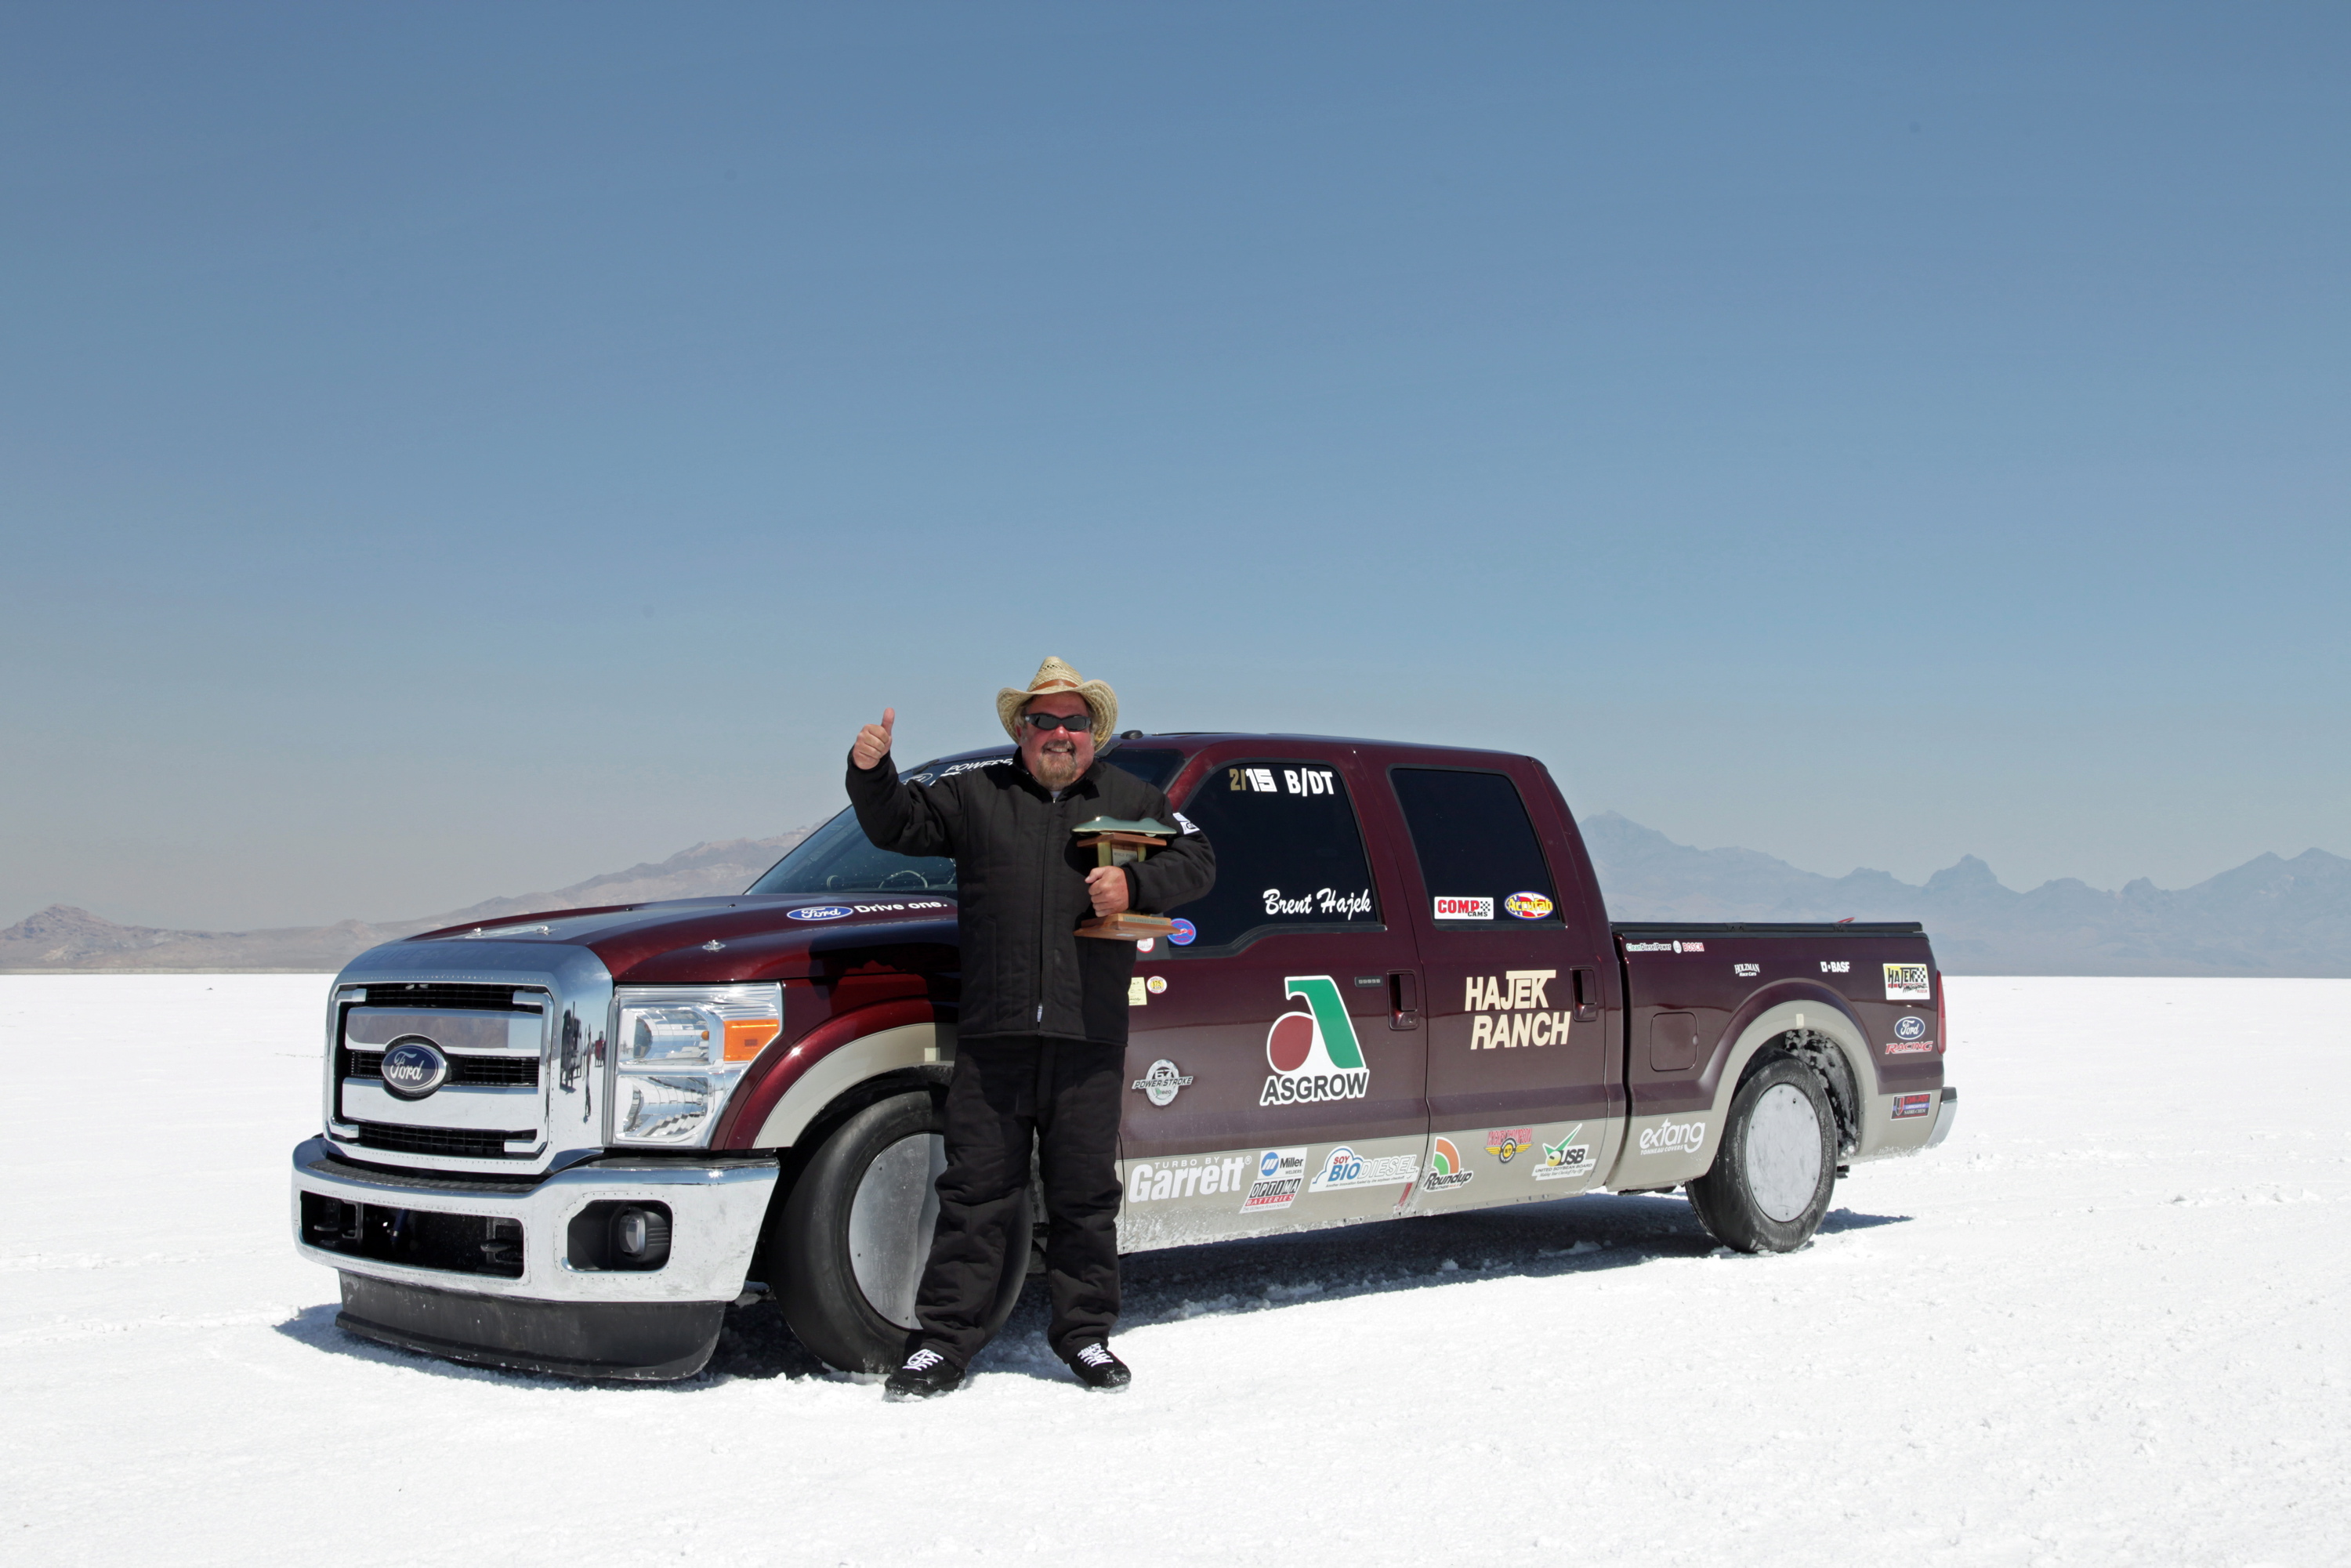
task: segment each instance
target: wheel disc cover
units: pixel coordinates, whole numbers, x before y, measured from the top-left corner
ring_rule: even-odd
[[[938,1207],[935,1182],[945,1167],[944,1139],[937,1134],[917,1134],[901,1139],[883,1149],[866,1168],[851,1205],[848,1228],[849,1260],[860,1291],[880,1316],[903,1328],[915,1329],[914,1299],[928,1255]]]
[[[1796,1088],[1782,1082],[1769,1088],[1758,1100],[1749,1119],[1742,1164],[1746,1184],[1759,1209],[1775,1222],[1788,1223],[1801,1217],[1813,1202],[1823,1166],[1821,1123],[1813,1103]]]

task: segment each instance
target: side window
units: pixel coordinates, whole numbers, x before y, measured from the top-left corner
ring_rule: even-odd
[[[1217,883],[1206,897],[1169,913],[1194,923],[1198,946],[1226,948],[1264,930],[1378,928],[1380,914],[1360,830],[1343,779],[1331,765],[1268,758],[1215,768],[1182,807],[1185,814],[1210,837],[1217,862]]]
[[[1524,805],[1513,782],[1502,773],[1397,768],[1390,774],[1413,840],[1435,921],[1445,929],[1479,929],[1533,921],[1558,921],[1556,890]]]
[[[1155,788],[1164,789],[1178,770],[1184,758],[1182,753],[1172,749],[1141,748],[1118,744],[1113,749],[1101,754],[1103,763],[1125,771]]]

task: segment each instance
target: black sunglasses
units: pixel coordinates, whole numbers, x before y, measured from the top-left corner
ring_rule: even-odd
[[[1055,716],[1040,714],[1025,714],[1021,716],[1026,723],[1040,730],[1050,732],[1058,729],[1075,731],[1090,730],[1092,723],[1092,716],[1085,714],[1071,716]]]

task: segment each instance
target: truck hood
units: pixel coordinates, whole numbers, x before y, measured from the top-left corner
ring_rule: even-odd
[[[559,911],[441,929],[405,938],[399,946],[477,942],[559,945],[590,949],[619,984],[706,984],[752,980],[825,978],[847,963],[880,959],[891,967],[932,970],[955,967],[956,904],[948,896],[880,894],[829,900],[800,895],[736,895]],[[929,948],[923,955],[890,949]]]

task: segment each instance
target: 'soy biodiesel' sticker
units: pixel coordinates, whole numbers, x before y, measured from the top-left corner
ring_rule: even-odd
[[[1363,1098],[1367,1093],[1369,1072],[1337,982],[1329,976],[1285,977],[1286,996],[1305,1001],[1308,1011],[1282,1013],[1270,1028],[1266,1051],[1271,1071],[1260,1092],[1260,1107]]]

